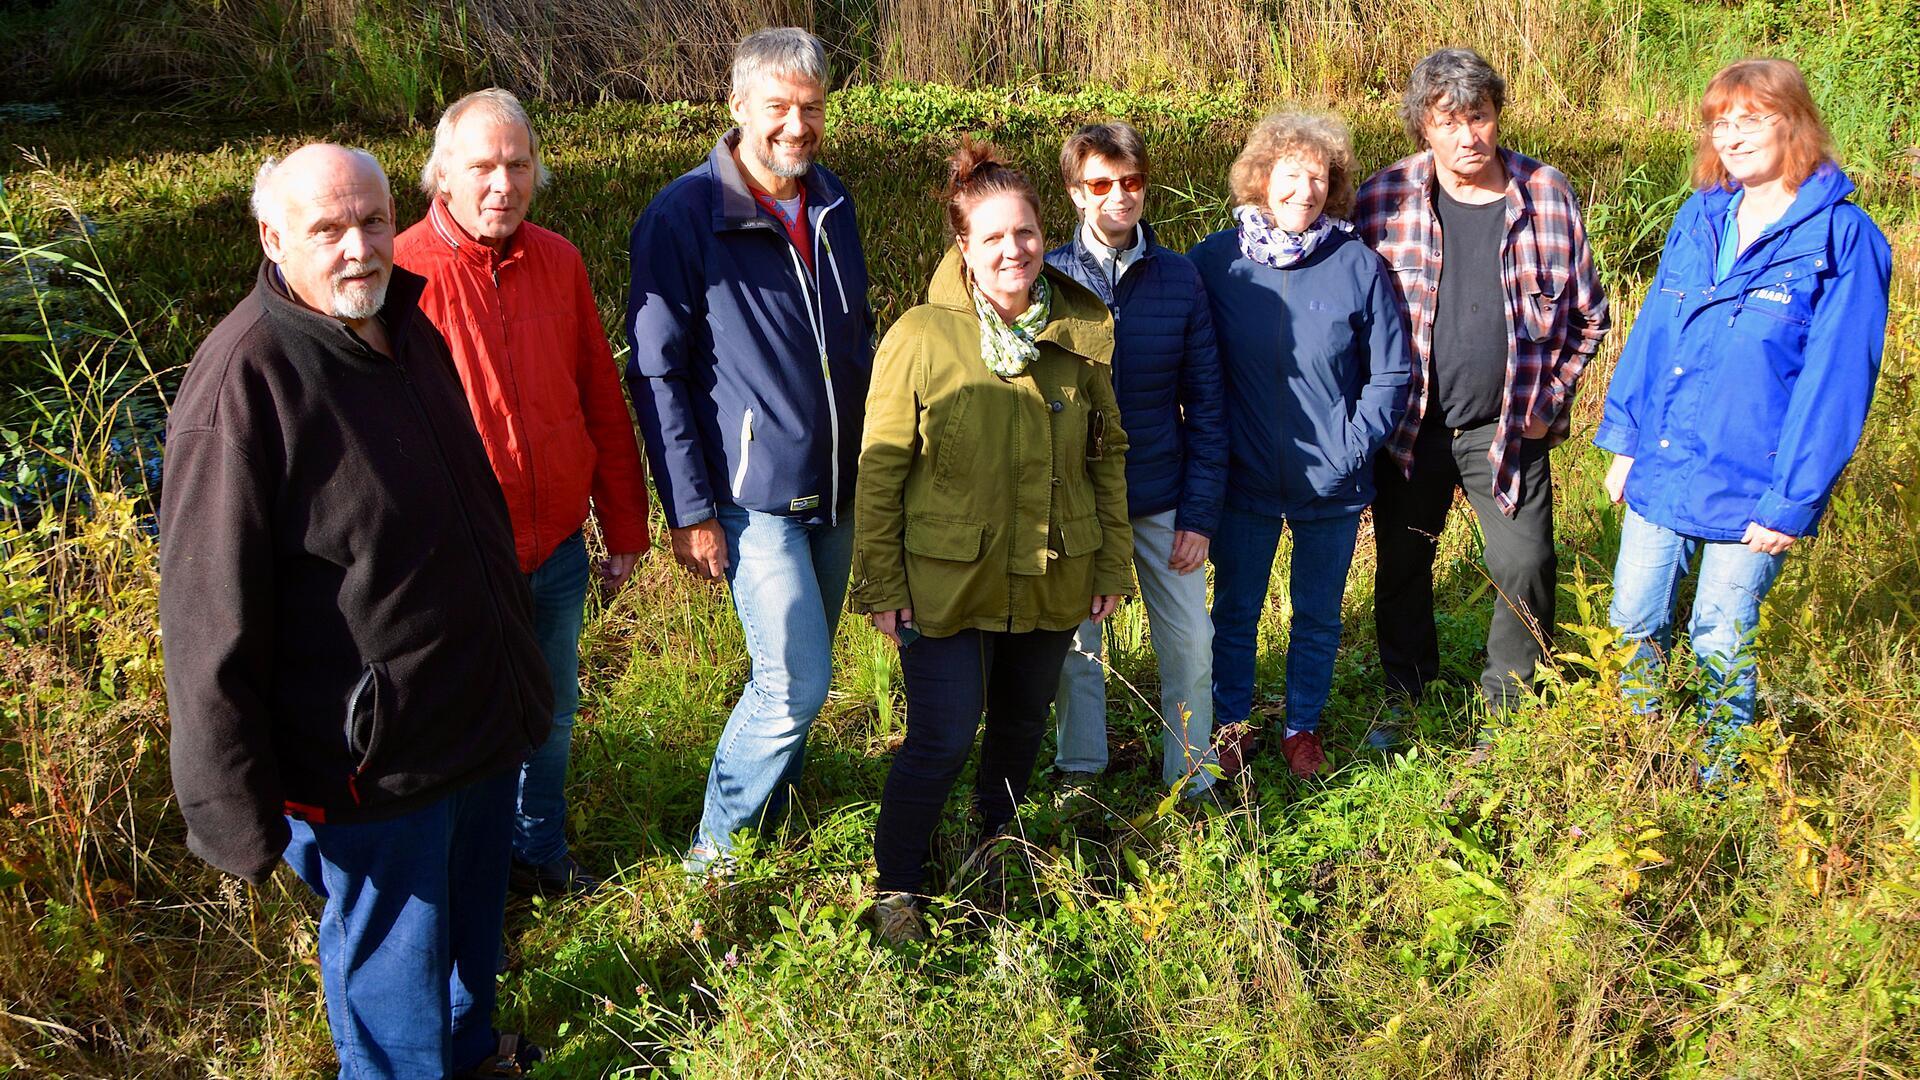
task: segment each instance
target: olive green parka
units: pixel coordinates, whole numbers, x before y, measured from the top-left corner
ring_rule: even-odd
[[[930,281],[927,302],[908,311],[887,333],[877,352],[868,396],[856,494],[856,538],[849,606],[858,613],[910,608],[918,631],[939,638],[970,628],[1010,632],[1073,629],[1087,618],[1093,596],[1130,594],[1132,545],[1124,478],[1126,440],[1111,383],[1112,324],[1106,307],[1093,293],[1048,266],[1044,271],[1051,287],[1050,321],[1038,336],[1039,356],[1022,375],[1005,379],[990,372],[982,358],[980,331],[957,246],[950,249]]]

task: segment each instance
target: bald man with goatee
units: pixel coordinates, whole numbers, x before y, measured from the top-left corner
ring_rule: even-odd
[[[507,513],[443,339],[417,307],[423,281],[393,267],[394,207],[385,173],[365,151],[314,143],[260,167],[252,197],[264,256],[251,291],[198,349],[170,414],[160,515],[162,591],[173,779],[192,850],[218,868],[263,885],[283,858],[325,902],[317,937],[328,1015],[343,1078],[519,1076],[534,1051],[491,1027],[517,767],[546,736],[552,697]]]

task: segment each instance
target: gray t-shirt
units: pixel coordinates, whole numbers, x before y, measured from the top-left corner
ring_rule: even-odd
[[[1435,207],[1442,232],[1442,263],[1432,335],[1432,385],[1429,389],[1429,414],[1448,428],[1469,428],[1497,420],[1501,414],[1509,349],[1502,272],[1501,250],[1507,227],[1505,198],[1479,205],[1460,202],[1435,183]]]

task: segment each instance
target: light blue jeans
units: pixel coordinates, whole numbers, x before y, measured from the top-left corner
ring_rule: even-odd
[[[1159,707],[1163,747],[1162,784],[1169,786],[1192,770],[1187,792],[1196,793],[1212,785],[1214,777],[1197,766],[1218,760],[1212,748],[1212,624],[1207,611],[1205,565],[1185,575],[1169,569],[1176,511],[1132,518],[1136,569],[1161,683]],[[1101,658],[1103,636],[1101,624],[1087,621],[1080,626],[1062,668],[1055,706],[1058,728],[1055,767],[1064,772],[1099,773],[1108,765],[1105,671]]]
[[[837,525],[808,525],[787,517],[727,506],[717,512],[729,549],[728,585],[743,629],[751,665],[750,678],[721,735],[710,771],[702,820],[686,865],[694,871],[731,852],[734,832],[776,821],[784,810],[788,792],[801,773],[809,727],[826,700],[831,678],[834,635],[850,572],[854,534],[851,514],[843,515]]]
[[[554,696],[552,727],[546,740],[520,768],[513,842],[514,857],[521,862],[538,866],[558,860],[567,854],[565,785],[569,767],[571,736],[580,695],[578,649],[589,577],[589,561],[583,536],[577,532],[561,543],[527,578],[532,593],[535,637],[548,669]]]
[[[1677,590],[1697,553],[1700,561],[1689,632],[1693,653],[1704,669],[1706,685],[1700,715],[1709,725],[1708,752],[1754,717],[1757,682],[1751,645],[1762,601],[1779,573],[1786,555],[1762,555],[1737,542],[1711,541],[1679,533],[1648,521],[1627,507],[1615,572],[1610,621],[1638,647],[1625,680],[1624,692],[1637,711],[1650,712],[1659,708],[1658,686],[1666,657],[1671,651]]]

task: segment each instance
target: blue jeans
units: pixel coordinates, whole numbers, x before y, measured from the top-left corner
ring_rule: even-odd
[[[284,858],[325,904],[319,923],[318,951],[330,1028],[343,1080],[444,1077],[475,1066],[496,1048],[491,1025],[507,883],[515,773],[505,770],[398,818],[358,824],[312,824],[289,818],[292,836]]]
[[[1314,519],[1285,519],[1241,510],[1226,506],[1210,549],[1215,571],[1213,670],[1213,699],[1216,722],[1222,725],[1248,720],[1253,704],[1258,622],[1266,603],[1277,546],[1284,525],[1293,532],[1294,544],[1289,576],[1291,615],[1286,663],[1286,723],[1290,729],[1316,731],[1330,690],[1342,623],[1341,604],[1357,537],[1359,513]]]
[[[1175,511],[1132,518],[1136,570],[1161,680],[1160,713],[1163,749],[1162,786],[1168,786],[1192,772],[1187,792],[1196,793],[1212,785],[1213,776],[1197,766],[1218,760],[1211,746],[1212,716],[1212,626],[1208,617],[1205,572],[1201,568],[1183,575],[1168,567],[1175,538]],[[1105,667],[1101,659],[1103,624],[1086,621],[1080,626],[1062,667],[1055,707],[1057,726],[1056,767],[1064,772],[1099,773],[1108,766]]]
[[[728,584],[744,633],[751,665],[750,678],[720,737],[709,776],[702,820],[687,862],[695,870],[730,852],[734,832],[776,820],[785,808],[788,790],[798,780],[804,761],[806,736],[829,691],[834,633],[850,572],[854,531],[850,513],[834,525],[808,525],[791,518],[726,505],[717,511],[729,550]]]
[[[1751,642],[1759,621],[1759,608],[1784,563],[1785,555],[1757,554],[1738,542],[1710,541],[1680,533],[1648,521],[1629,507],[1625,511],[1610,614],[1611,623],[1638,646],[1625,680],[1625,693],[1637,711],[1650,712],[1660,707],[1657,687],[1666,656],[1671,652],[1677,590],[1697,553],[1700,561],[1689,634],[1694,655],[1704,668],[1706,685],[1700,716],[1710,723],[1709,750],[1754,718],[1757,681]]]
[[[519,861],[538,866],[560,859],[567,854],[565,783],[569,766],[571,735],[580,696],[578,643],[583,624],[585,599],[589,578],[589,562],[583,535],[577,532],[559,545],[527,578],[532,593],[535,636],[546,663],[554,692],[553,724],[545,743],[521,766],[513,842],[514,855]]]

